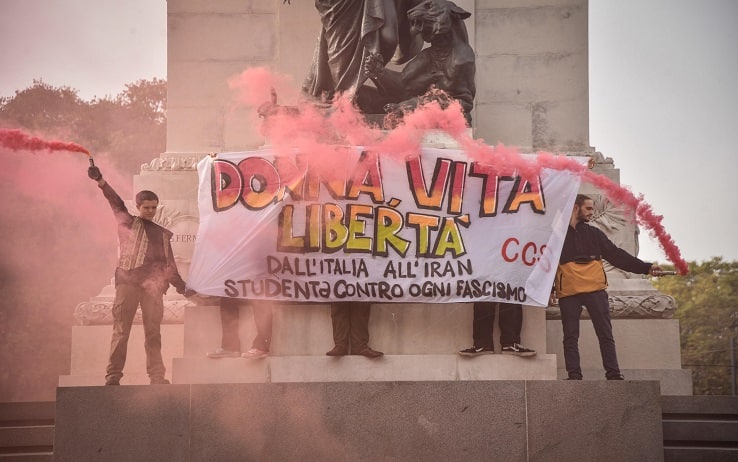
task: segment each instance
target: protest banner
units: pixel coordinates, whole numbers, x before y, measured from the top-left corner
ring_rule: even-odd
[[[187,285],[204,295],[303,302],[360,301],[382,303],[406,302],[433,303],[496,301],[546,306],[580,178],[575,173],[542,168],[538,177],[524,178],[515,171],[497,171],[493,159],[486,161],[472,160],[461,150],[425,148],[405,156],[375,154],[360,147],[339,147],[330,162],[312,160],[309,153],[299,152],[278,155],[270,149],[219,154],[206,157],[198,164],[200,223]],[[584,165],[588,158],[578,158]]]

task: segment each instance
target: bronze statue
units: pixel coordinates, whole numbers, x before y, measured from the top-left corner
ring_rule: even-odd
[[[418,105],[431,100],[438,100],[443,106],[445,97],[450,97],[460,102],[466,119],[470,125],[475,91],[475,55],[469,43],[467,31],[463,21],[472,15],[448,0],[426,0],[408,11],[408,16],[411,26],[411,32],[420,34],[425,42],[430,43],[430,47],[424,49],[408,62],[400,72],[384,68],[381,56],[370,54],[365,60],[363,72],[376,83],[376,91],[366,89],[358,97],[358,106],[368,112],[376,112],[378,103],[385,112],[398,114],[415,109]]]
[[[303,93],[326,102],[330,101],[336,93],[342,93],[352,98],[368,77],[363,71],[363,63],[369,55],[375,55],[385,64],[394,58],[394,62],[400,64],[405,62],[419,51],[423,42],[410,35],[407,11],[420,0],[315,0],[315,6],[320,15],[322,26],[315,52],[312,67],[303,86]]]
[[[322,26],[311,69],[303,86],[303,93],[328,105],[338,92],[351,98],[360,110],[366,114],[401,114],[431,100],[447,105],[449,98],[459,101],[469,124],[475,93],[475,56],[470,46],[464,21],[472,15],[448,0],[315,0],[315,6],[320,15]],[[400,72],[385,68],[389,62],[405,65]],[[422,49],[423,42],[428,42],[430,47]],[[373,84],[366,84],[369,78]]]

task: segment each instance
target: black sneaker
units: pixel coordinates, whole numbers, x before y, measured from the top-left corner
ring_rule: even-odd
[[[473,347],[458,351],[458,355],[469,356],[475,356],[485,354],[494,354],[494,348],[486,347],[479,347],[473,346]]]
[[[536,351],[525,347],[517,343],[513,343],[515,344],[504,346],[502,348],[502,354],[508,354],[515,355],[523,357],[531,357],[536,355]]]
[[[621,374],[614,374],[616,375],[607,376],[606,379],[609,380],[625,380],[623,375]]]

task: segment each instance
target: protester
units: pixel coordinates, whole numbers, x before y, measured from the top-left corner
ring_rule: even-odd
[[[590,197],[578,194],[575,201],[555,278],[553,298],[557,298],[560,309],[563,332],[564,357],[569,380],[582,380],[582,375],[578,345],[580,317],[583,305],[587,310],[598,338],[602,360],[607,380],[623,380],[618,363],[610,316],[608,297],[606,290],[607,280],[602,261],[604,259],[617,268],[634,273],[658,275],[661,271],[660,267],[654,264],[645,262],[629,254],[612,243],[601,230],[588,224],[594,214],[594,202]]]
[[[518,304],[486,302],[475,302],[473,306],[473,347],[459,351],[459,355],[470,356],[475,356],[483,354],[494,354],[493,332],[495,317],[495,307],[499,304],[499,320],[501,353],[527,357],[531,357],[536,355],[535,351],[520,344],[520,336],[523,318],[522,305]]]
[[[106,385],[120,385],[127,354],[127,346],[134,317],[140,304],[145,336],[145,346],[147,370],[151,384],[170,384],[165,378],[165,368],[161,354],[161,340],[160,325],[163,318],[163,296],[171,283],[179,294],[191,295],[177,269],[171,245],[172,232],[153,222],[159,202],[157,195],[151,191],[139,191],[135,199],[139,216],[131,215],[120,197],[105,180],[98,167],[92,166],[88,170],[88,176],[97,183],[111,207],[118,224],[119,258],[115,273],[116,294],[112,309],[114,323],[109,362],[106,375]]]
[[[272,307],[262,302],[249,302],[240,299],[228,297],[220,297],[220,311],[222,330],[221,347],[216,349],[212,352],[207,353],[208,358],[221,358],[242,357],[250,359],[259,359],[269,356],[272,330]],[[252,310],[257,333],[252,344],[252,348],[241,354],[239,332],[239,311],[240,305],[250,303]]]

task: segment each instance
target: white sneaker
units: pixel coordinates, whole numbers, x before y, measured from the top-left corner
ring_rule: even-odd
[[[243,358],[254,359],[260,359],[268,356],[269,352],[268,351],[264,351],[256,348],[251,348],[251,349],[241,355]]]
[[[206,353],[206,357],[216,359],[223,358],[236,358],[241,356],[240,352],[236,351],[232,351],[221,348],[218,348],[211,352]]]

